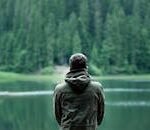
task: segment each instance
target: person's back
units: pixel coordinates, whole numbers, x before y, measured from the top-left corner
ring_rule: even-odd
[[[80,54],[76,54],[71,57],[72,58],[78,62],[77,64],[73,63],[73,60],[70,64],[70,72],[66,74],[65,82],[57,85],[55,89],[54,96],[54,104],[55,114],[57,121],[59,124],[61,129],[64,130],[95,130],[97,126],[98,124],[99,126],[103,118],[104,112],[104,99],[102,87],[100,83],[99,82],[91,81],[91,80],[86,68],[86,64],[84,65],[83,65],[82,61],[80,65],[80,60],[83,60],[84,55]],[[86,63],[86,59],[84,62]],[[79,66],[77,65],[79,62]],[[77,59],[74,58],[78,57],[77,58]]]

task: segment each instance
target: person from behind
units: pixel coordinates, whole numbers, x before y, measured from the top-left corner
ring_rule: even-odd
[[[73,55],[72,55],[69,60],[70,70],[66,75],[64,82],[57,85],[54,91],[53,103],[54,105],[54,113],[57,121],[60,127],[60,130],[96,130],[97,126],[100,125],[103,119],[104,115],[104,94],[102,86],[99,82],[93,81],[92,81],[88,72],[87,61],[87,57],[81,53],[77,53]]]

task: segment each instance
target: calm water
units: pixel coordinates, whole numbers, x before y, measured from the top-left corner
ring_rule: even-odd
[[[106,98],[106,102],[105,117],[101,127],[102,130],[146,130],[150,128],[150,82],[146,81],[104,81],[106,82],[102,82],[105,87],[105,90],[107,90],[107,88],[113,88],[109,91],[107,91],[105,92]]]
[[[29,82],[18,82],[9,84],[7,83],[0,84],[0,124],[0,130],[58,130],[58,126],[54,118],[53,113],[52,96],[49,90],[53,90],[55,85],[53,84],[48,84]],[[101,81],[104,87],[105,95],[105,105],[106,103],[105,112],[105,117],[100,127],[98,127],[98,130],[148,130],[150,127],[150,81],[128,81],[124,80],[120,81],[113,80],[111,81]],[[24,94],[22,93],[15,93],[20,91],[23,92],[28,92]],[[5,91],[10,91],[14,93],[9,93]]]

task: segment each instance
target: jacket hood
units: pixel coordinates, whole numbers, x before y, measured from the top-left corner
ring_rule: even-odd
[[[90,81],[90,77],[86,69],[80,69],[78,70],[72,70],[66,74],[66,76],[65,80],[69,85],[74,92],[79,93],[85,92],[84,91],[88,85]]]

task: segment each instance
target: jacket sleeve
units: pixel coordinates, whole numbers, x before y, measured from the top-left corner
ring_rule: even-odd
[[[54,113],[56,119],[59,125],[61,125],[61,120],[62,114],[61,105],[60,96],[60,92],[56,89],[55,89],[53,97],[53,101]]]
[[[98,93],[98,111],[97,120],[97,124],[100,125],[104,117],[104,97],[105,99],[103,89],[101,86],[100,89]]]

